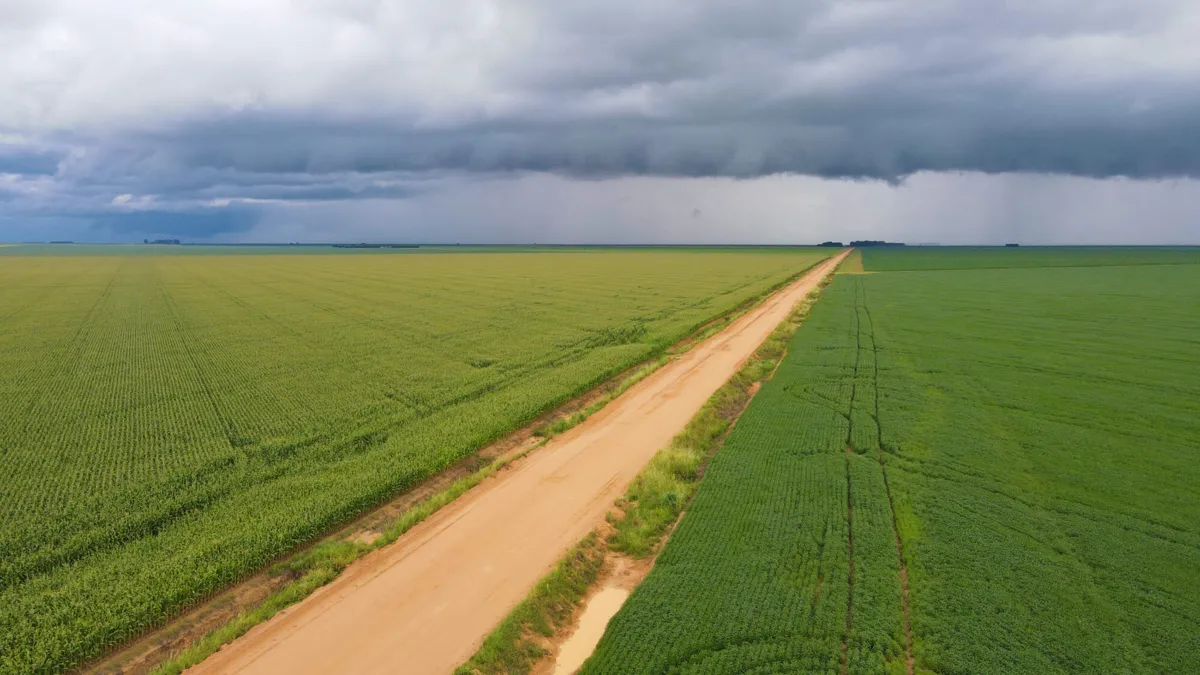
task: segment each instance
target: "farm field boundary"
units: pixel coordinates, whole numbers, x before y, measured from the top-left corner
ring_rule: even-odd
[[[667,447],[662,448],[635,479],[601,526],[586,536],[485,639],[479,650],[455,672],[459,675],[485,675],[571,672],[561,662],[563,646],[573,639],[585,614],[583,608],[600,593],[614,591],[627,596],[652,569],[655,557],[689,503],[702,478],[706,462],[719,448],[764,381],[770,379],[786,355],[786,345],[832,278],[828,276],[792,312],[735,375],[718,390]],[[581,655],[571,654],[572,666]],[[572,584],[563,584],[565,577],[576,581]]]
[[[555,438],[545,448],[414,528],[393,546],[371,553],[306,601],[248,633],[198,666],[195,673],[322,672],[333,669],[357,672],[447,672],[469,657],[485,634],[505,616],[568,549],[590,531],[634,477],[736,370],[839,260],[827,260],[796,283],[629,390],[586,423]]]
[[[86,666],[82,672],[174,673],[198,661],[283,608],[298,601],[337,576],[352,561],[387,544],[437,510],[526,453],[585,420],[637,382],[708,337],[722,329],[809,273],[816,263],[747,300],[729,312],[696,326],[686,338],[663,351],[663,355],[638,364],[507,436],[402,495],[338,528],[334,533],[272,564],[268,570],[240,583],[102,659]]]

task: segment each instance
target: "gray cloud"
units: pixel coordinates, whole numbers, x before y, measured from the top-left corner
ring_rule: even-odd
[[[52,175],[56,173],[59,163],[63,157],[57,153],[45,150],[36,150],[30,151],[23,149],[11,150],[0,144],[0,174],[11,174],[37,176],[42,175]]]
[[[152,216],[190,232],[187,217],[173,222],[165,214],[212,213],[257,205],[415,199],[431,191],[462,188],[464,175],[493,184],[496,176],[545,173],[586,180],[627,176],[748,179],[780,174],[899,182],[919,172],[1018,173],[1155,180],[1200,177],[1200,70],[1194,42],[1200,31],[1200,6],[1190,0],[1072,0],[1004,3],[943,0],[784,1],[691,0],[503,3],[475,0],[450,5],[422,0],[299,0],[280,4],[122,0],[98,4],[17,0],[0,4],[0,215],[31,217],[71,214],[139,223]],[[219,235],[243,230],[198,227]]]
[[[259,222],[261,214],[258,210],[243,208],[221,208],[192,212],[148,210],[96,214],[91,228],[112,235],[162,236],[170,235],[189,238],[209,239],[215,236],[248,232]]]

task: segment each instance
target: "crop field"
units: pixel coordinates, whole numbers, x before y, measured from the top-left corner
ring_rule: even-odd
[[[1167,250],[1157,265],[1147,250],[1060,250],[1052,262],[1036,251],[946,249],[939,251],[864,250],[866,272],[924,267],[945,269],[837,276],[797,335],[779,372],[761,390],[709,466],[699,490],[649,575],[614,618],[584,673],[905,673],[941,673],[1195,673],[1200,667],[1200,266],[1196,248]],[[1000,254],[1015,262],[1008,269],[989,269]]]
[[[1194,247],[1026,247],[1014,248],[992,247],[919,247],[869,248],[861,249],[867,271],[937,270],[964,269],[1009,269],[1055,267],[1163,265],[1168,264],[1200,264],[1200,248]]]
[[[830,252],[815,250],[578,251],[383,255],[103,255],[91,247],[81,255],[6,255],[0,259],[0,640],[0,673],[58,672],[96,656],[433,473],[618,371],[658,353],[703,323],[805,270]]]

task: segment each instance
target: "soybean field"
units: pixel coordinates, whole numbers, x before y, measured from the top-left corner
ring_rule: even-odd
[[[1195,249],[957,249],[863,250],[864,274],[839,274],[798,331],[777,374],[764,386],[708,466],[698,491],[650,573],[611,622],[584,673],[1192,673],[1200,670],[1200,252]]]
[[[0,673],[61,672],[102,653],[436,472],[618,371],[655,355],[711,319],[801,273],[829,253],[815,249],[715,250],[630,250],[292,255],[245,251],[114,255],[91,246],[74,255],[23,255],[13,246],[0,263]]]

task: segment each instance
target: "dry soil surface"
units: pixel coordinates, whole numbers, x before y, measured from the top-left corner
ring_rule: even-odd
[[[343,672],[363,675],[404,673],[413,675],[449,673],[473,654],[484,637],[565,553],[604,518],[605,513],[645,464],[680,431],[708,399],[729,378],[788,314],[845,257],[844,253],[825,262],[730,325],[630,389],[591,418],[439,511],[395,542],[351,565],[339,578],[189,670],[190,674],[229,673],[271,675]]]

